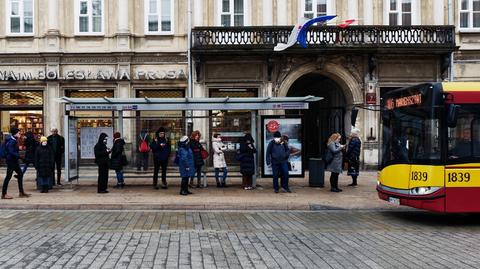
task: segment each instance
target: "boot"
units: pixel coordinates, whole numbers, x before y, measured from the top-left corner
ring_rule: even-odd
[[[13,199],[13,197],[6,195],[8,194],[3,194],[1,197],[1,199]]]
[[[21,192],[19,195],[20,198],[27,198],[31,196],[31,195],[24,192]]]
[[[347,186],[357,186],[357,177],[356,176],[352,176],[352,183]]]

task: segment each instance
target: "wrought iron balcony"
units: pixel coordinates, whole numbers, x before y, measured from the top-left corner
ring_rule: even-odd
[[[426,50],[443,53],[455,50],[455,26],[350,26],[346,28],[342,28],[335,26],[311,27],[307,34],[307,43],[309,48],[313,50],[383,50],[381,49],[396,51],[403,49],[407,51],[415,50],[419,51]],[[243,51],[272,52],[275,45],[280,42],[286,44],[292,28],[291,26],[258,26],[253,27],[197,27],[192,30],[192,52],[236,52]],[[284,52],[305,51],[298,44]]]

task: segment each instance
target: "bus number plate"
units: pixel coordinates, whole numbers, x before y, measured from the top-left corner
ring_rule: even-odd
[[[400,205],[400,199],[398,198],[393,197],[389,197],[388,202],[391,204],[396,205]]]

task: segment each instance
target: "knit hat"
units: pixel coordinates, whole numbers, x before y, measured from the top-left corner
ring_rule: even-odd
[[[280,132],[278,131],[276,131],[273,136],[275,138],[281,138],[282,137]]]
[[[184,136],[180,138],[180,142],[183,143],[187,141],[188,141],[188,136]]]
[[[357,128],[352,128],[351,130],[351,134],[358,135],[356,136],[360,135],[360,130]]]
[[[160,127],[157,132],[160,133],[160,132],[164,132],[165,134],[166,130],[164,127]]]
[[[11,135],[13,136],[17,134],[20,130],[18,128],[14,127],[13,126],[10,130]]]
[[[115,132],[113,135],[113,138],[116,139],[121,137],[121,134],[119,132]]]
[[[42,143],[43,142],[47,142],[48,141],[47,137],[43,136],[40,138],[40,142]]]

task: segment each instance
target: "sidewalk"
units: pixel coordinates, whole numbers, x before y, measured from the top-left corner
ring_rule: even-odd
[[[271,178],[261,178],[256,181],[263,187],[248,191],[240,188],[241,179],[237,177],[228,181],[229,188],[216,188],[213,177],[208,178],[209,187],[200,189],[194,188],[190,190],[195,194],[187,196],[179,196],[179,177],[168,179],[169,185],[169,190],[156,190],[151,187],[151,178],[145,178],[151,174],[143,174],[136,178],[126,178],[127,186],[123,189],[114,189],[114,172],[110,171],[109,188],[110,194],[97,194],[95,171],[81,171],[82,177],[79,184],[65,185],[61,187],[56,186],[49,194],[42,194],[36,191],[33,177],[34,173],[33,169],[29,169],[26,174],[25,191],[33,195],[29,198],[18,198],[18,186],[16,180],[11,181],[9,187],[9,194],[15,198],[11,200],[0,200],[0,209],[73,209],[124,210],[131,209],[154,210],[312,210],[345,209],[370,210],[389,210],[397,208],[379,200],[375,189],[377,172],[368,171],[362,172],[359,178],[359,187],[347,187],[352,180],[344,174],[340,176],[340,187],[344,191],[340,193],[330,193],[328,179],[330,173],[326,174],[325,188],[314,188],[308,187],[308,172],[304,179],[298,178],[291,178],[290,185],[293,193],[280,193],[276,195],[273,191]],[[0,172],[0,180],[3,184],[5,170]]]

